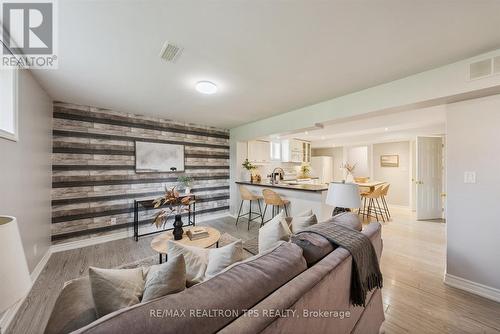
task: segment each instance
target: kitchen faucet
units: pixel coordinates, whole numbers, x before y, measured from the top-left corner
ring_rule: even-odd
[[[284,170],[280,167],[275,167],[277,168],[274,168],[270,176],[271,180],[271,185],[274,185],[280,181],[276,179],[276,175],[280,173],[276,172],[276,171],[280,171],[281,173],[281,175],[283,175],[285,174]]]

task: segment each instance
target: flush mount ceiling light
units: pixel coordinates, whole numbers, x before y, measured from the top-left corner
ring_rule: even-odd
[[[196,83],[195,87],[198,92],[205,94],[215,94],[217,91],[217,85],[212,82],[208,81],[200,81]]]

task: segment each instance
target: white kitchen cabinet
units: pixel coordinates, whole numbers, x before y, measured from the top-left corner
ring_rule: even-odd
[[[297,163],[310,162],[311,153],[311,149],[310,142],[294,139],[288,139],[282,141],[282,149],[281,147],[282,155],[282,162],[292,162]]]
[[[258,164],[261,163],[267,163],[271,160],[270,146],[270,142],[257,140],[255,141],[248,141],[248,158],[250,162]]]

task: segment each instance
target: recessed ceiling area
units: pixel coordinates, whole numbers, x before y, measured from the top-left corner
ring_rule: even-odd
[[[288,134],[277,134],[265,139],[267,140],[293,138],[310,141],[313,148],[319,148],[362,145],[377,143],[403,141],[415,139],[418,136],[436,136],[445,134],[446,130],[445,128],[446,110],[444,105],[433,107],[386,114],[381,113],[354,120],[340,120],[321,129],[307,130],[298,133]]]
[[[227,128],[233,127],[360,90],[489,51],[500,47],[500,1],[492,0],[415,1],[383,0],[345,1],[341,0],[321,1],[300,0],[280,1],[255,0],[109,1],[64,0],[58,2],[59,10],[59,70],[33,71],[43,87],[56,100]],[[173,41],[182,46],[182,54],[173,62],[166,62],[159,55],[165,41]],[[217,84],[217,94],[207,95],[198,93],[195,88],[196,82],[208,80]]]

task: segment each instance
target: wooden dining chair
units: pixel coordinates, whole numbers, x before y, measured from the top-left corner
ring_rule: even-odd
[[[256,219],[261,218],[261,223],[263,218],[260,201],[264,197],[254,194],[244,186],[240,184],[239,190],[241,202],[236,221],[236,226],[237,226],[239,219],[244,216],[248,216],[247,229],[249,229],[250,222]],[[249,211],[243,214],[241,212],[245,201],[249,201]],[[259,212],[252,212],[252,202],[256,201],[258,205]],[[255,216],[252,219],[252,213]]]
[[[391,214],[390,216],[390,211],[388,207],[387,202],[385,198],[387,195],[389,190],[390,184],[388,183],[382,186],[381,196],[381,200],[383,205],[387,220],[390,220]]]
[[[279,194],[272,190],[268,189],[265,189],[262,191],[264,200],[265,206],[262,218],[261,225],[262,226],[268,221],[270,220],[279,213],[279,209],[282,207],[284,208],[286,216],[288,217],[288,212],[287,207],[290,203],[290,201],[286,199],[282,199]],[[264,219],[267,209],[268,205],[272,205],[272,218],[266,221]]]

